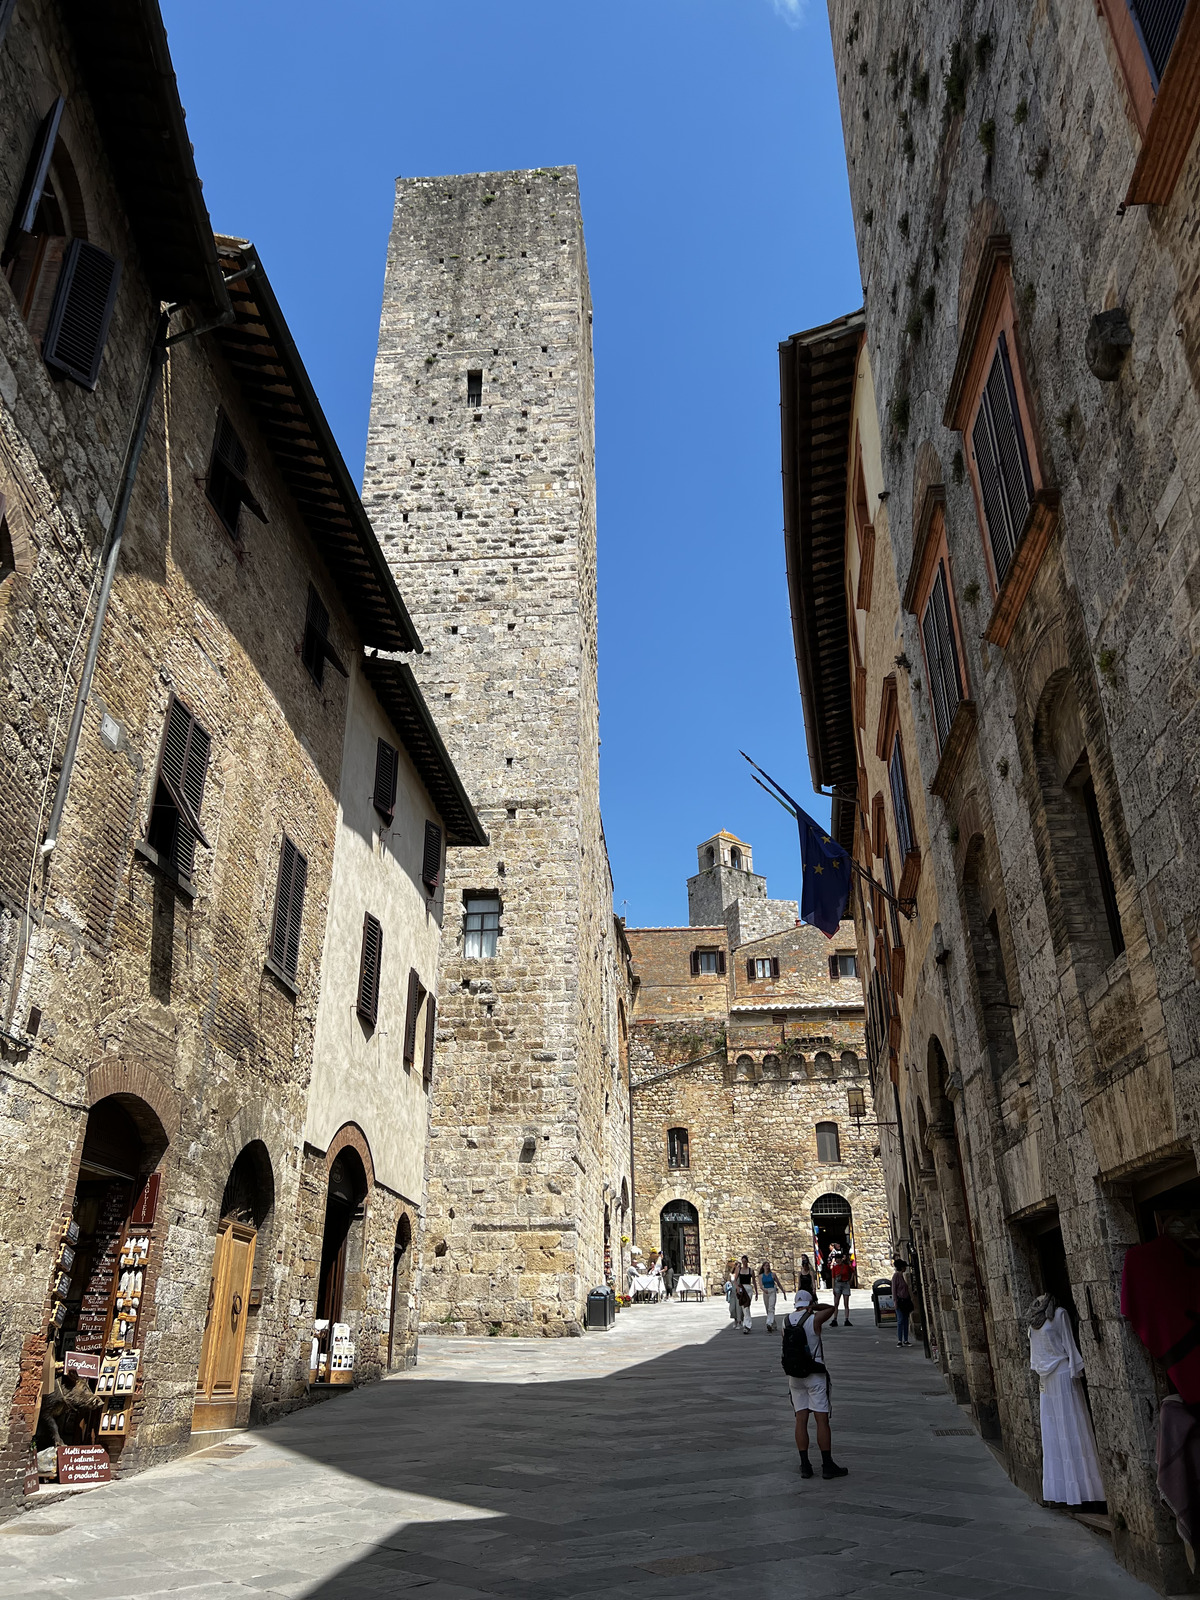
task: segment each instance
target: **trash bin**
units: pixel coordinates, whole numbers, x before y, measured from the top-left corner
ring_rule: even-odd
[[[892,1296],[892,1283],[890,1278],[880,1278],[873,1282],[871,1293],[876,1327],[880,1326],[885,1319],[895,1321],[895,1308]]]
[[[610,1287],[597,1287],[588,1293],[586,1305],[586,1327],[590,1330],[606,1330],[614,1324],[616,1312],[615,1293]]]

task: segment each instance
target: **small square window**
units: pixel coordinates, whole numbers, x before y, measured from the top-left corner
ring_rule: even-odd
[[[718,971],[717,952],[713,951],[699,951],[698,967],[701,974],[707,974],[716,975]]]
[[[465,901],[463,955],[468,958],[491,958],[496,956],[498,937],[500,930],[499,922],[501,903],[499,898],[471,897]]]
[[[858,974],[856,955],[852,952],[840,951],[836,953],[837,973],[837,978],[857,978]]]

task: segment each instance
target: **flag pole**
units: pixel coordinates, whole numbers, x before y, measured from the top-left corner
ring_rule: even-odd
[[[850,852],[846,852],[851,870],[875,892],[881,896],[908,920],[912,921],[915,911],[915,902],[911,900],[901,900],[874,879],[869,872],[853,856]],[[768,783],[763,783],[757,776],[752,779],[799,823],[802,809],[780,785],[743,751],[738,751],[743,757]]]

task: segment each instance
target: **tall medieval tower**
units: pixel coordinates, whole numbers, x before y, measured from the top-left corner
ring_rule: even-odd
[[[426,647],[413,666],[491,840],[489,848],[451,851],[447,865],[423,1263],[423,1325],[558,1334],[577,1331],[587,1290],[602,1280],[606,1199],[620,1182],[605,1135],[611,1072],[604,1014],[603,965],[612,930],[610,883],[599,810],[595,505],[591,310],[576,172],[559,169],[398,180],[376,363],[364,497]]]

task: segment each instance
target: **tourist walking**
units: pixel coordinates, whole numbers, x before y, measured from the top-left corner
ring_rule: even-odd
[[[737,1265],[734,1281],[736,1306],[735,1324],[747,1335],[752,1332],[752,1315],[751,1311],[752,1297],[757,1298],[757,1289],[754,1271],[749,1262],[748,1256],[744,1253]]]
[[[763,1261],[758,1276],[758,1285],[761,1291],[766,1315],[765,1332],[777,1332],[775,1312],[778,1283],[769,1261]]]
[[[908,1265],[902,1258],[897,1256],[893,1262],[894,1270],[891,1289],[896,1318],[897,1339],[898,1347],[909,1348],[909,1322],[913,1307],[911,1292],[905,1275]]]
[[[846,1255],[840,1250],[835,1250],[833,1254],[831,1273],[833,1297],[833,1326],[838,1327],[839,1301],[845,1310],[845,1326],[851,1326],[850,1311],[850,1297],[852,1277],[852,1268]]]
[[[798,1275],[797,1288],[806,1290],[810,1293],[815,1293],[815,1282],[813,1265],[808,1255],[803,1253]]]
[[[809,1457],[809,1413],[815,1414],[817,1442],[822,1458],[822,1479],[835,1479],[847,1475],[848,1469],[835,1463],[832,1456],[830,1388],[821,1339],[822,1328],[833,1314],[833,1308],[819,1304],[810,1291],[798,1290],[794,1298],[794,1310],[785,1318],[781,1354],[782,1363],[788,1378],[789,1393],[795,1414],[795,1438],[800,1457],[801,1478],[812,1478],[814,1474]]]

